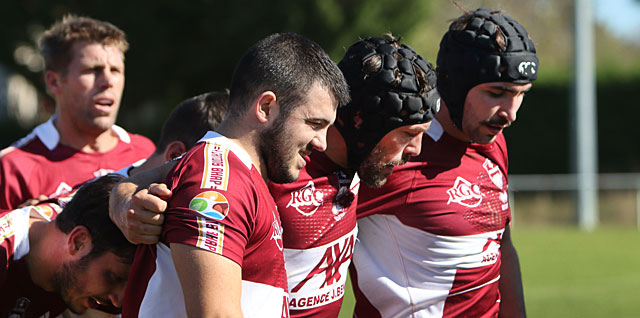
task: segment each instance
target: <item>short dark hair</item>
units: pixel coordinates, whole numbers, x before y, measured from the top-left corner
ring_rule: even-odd
[[[229,97],[229,92],[226,88],[224,91],[218,91],[201,94],[187,99],[183,101],[173,110],[168,119],[164,123],[160,137],[157,143],[156,153],[162,153],[172,141],[181,141],[188,150],[208,131],[213,130],[220,124],[227,110],[227,105]]]
[[[98,20],[87,17],[80,17],[73,15],[66,15],[62,20],[57,22],[46,31],[40,41],[41,53],[45,62],[45,70],[50,70],[64,73],[66,69],[73,57],[70,51],[74,43],[79,42],[97,43],[105,45],[117,47],[123,54],[127,51],[129,44],[126,39],[125,33],[119,28],[108,22]]]
[[[306,102],[308,92],[313,84],[317,82],[331,93],[338,105],[345,105],[350,99],[348,87],[341,72],[336,65],[319,45],[311,40],[301,35],[293,33],[277,33],[269,36],[259,41],[244,54],[236,66],[231,81],[228,118],[236,118],[245,113],[252,101],[265,91],[272,91],[276,94],[281,109],[281,113],[285,116],[298,106]]]
[[[131,264],[135,254],[136,246],[128,241],[121,232],[111,220],[109,216],[109,198],[111,191],[115,184],[125,177],[111,174],[83,184],[55,220],[56,227],[64,233],[70,233],[76,226],[85,226],[91,235],[92,247],[92,251],[86,256],[89,260],[100,256],[108,252],[113,253],[119,257],[126,263]]]

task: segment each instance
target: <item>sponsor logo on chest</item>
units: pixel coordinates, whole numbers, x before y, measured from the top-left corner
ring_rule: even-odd
[[[300,213],[306,216],[312,216],[324,202],[324,193],[320,190],[316,189],[313,181],[309,181],[305,186],[291,193],[290,200],[285,208],[293,207]]]
[[[348,267],[352,258],[355,241],[356,231],[355,229],[351,233],[337,240],[332,244],[328,245],[320,257],[315,259],[315,266],[299,281],[289,279],[291,299],[289,303],[291,308],[301,309],[314,308],[339,300],[343,297]]]

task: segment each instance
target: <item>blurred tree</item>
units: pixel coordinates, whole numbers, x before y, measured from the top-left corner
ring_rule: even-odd
[[[41,78],[36,44],[39,34],[66,13],[73,13],[110,21],[127,32],[131,47],[127,55],[126,69],[127,81],[118,123],[129,130],[155,138],[162,123],[174,105],[183,99],[203,92],[227,87],[236,61],[247,48],[261,38],[275,32],[297,32],[312,38],[327,50],[336,62],[341,58],[346,48],[360,37],[378,35],[390,31],[399,36],[431,62],[435,62],[440,40],[451,20],[463,13],[450,1],[424,0],[312,0],[232,1],[194,0],[179,2],[165,0],[149,1],[112,0],[108,1],[86,0],[10,0],[0,2],[0,28],[3,34],[0,43],[0,63],[10,70],[26,76],[46,96]],[[536,45],[541,63],[540,77],[525,102],[515,125],[507,131],[513,171],[519,173],[568,172],[568,108],[572,60],[573,0],[457,0],[467,10],[486,7],[502,10],[525,25]],[[598,81],[600,166],[602,171],[637,171],[638,148],[627,147],[623,158],[612,151],[614,146],[634,145],[640,126],[621,123],[624,119],[640,117],[640,110],[636,107],[640,82],[640,46],[617,39],[602,28],[596,25],[596,53]],[[14,123],[0,125],[0,149],[22,136],[32,127],[19,127]],[[612,107],[626,112],[622,120],[617,112],[606,111]],[[535,165],[527,163],[532,158],[538,158]],[[543,130],[539,120],[544,117],[545,122]],[[52,102],[43,98],[45,106]]]
[[[207,91],[221,89],[228,86],[235,63],[247,48],[266,35],[277,32],[295,32],[303,34],[318,42],[336,61],[341,58],[346,48],[359,38],[389,32],[404,34],[429,13],[431,2],[418,0],[368,1],[345,0],[257,1],[238,0],[232,1],[196,0],[181,2],[163,0],[153,1],[130,1],[126,0],[94,1],[65,0],[61,1],[23,0],[19,1],[3,1],[0,5],[0,25],[4,35],[0,45],[0,63],[30,79],[44,95],[44,88],[41,78],[41,70],[24,64],[24,59],[14,57],[16,50],[37,52],[37,39],[43,30],[67,13],[72,13],[109,21],[123,29],[132,45],[126,57],[126,86],[119,123],[132,131],[156,137],[161,124],[171,108],[184,98]],[[3,146],[12,141],[3,139]]]

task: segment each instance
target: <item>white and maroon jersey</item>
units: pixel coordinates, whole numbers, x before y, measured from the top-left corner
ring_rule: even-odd
[[[352,255],[357,232],[356,219],[356,206],[357,194],[360,182],[358,176],[349,177],[323,153],[313,152],[307,161],[307,166],[301,171],[297,182],[285,184],[269,183],[269,189],[276,202],[281,215],[289,291],[289,309],[292,317],[337,317],[343,300],[344,288]],[[342,194],[336,199],[340,190]]]
[[[462,142],[445,133],[435,119],[423,140],[421,155],[395,170],[383,187],[376,190],[362,186],[357,209],[358,213],[359,239],[354,252],[352,278],[357,301],[355,311],[356,317],[497,317],[499,308],[500,248],[501,236],[510,219],[507,186],[507,157],[506,144],[502,133],[493,143],[485,145]]]
[[[24,257],[30,250],[28,234],[29,230],[29,219],[30,213],[37,213],[31,206],[20,209],[9,211],[0,211],[0,295],[0,317],[8,317],[9,313],[16,307],[18,299],[25,298],[30,301],[26,317],[54,317],[63,312],[66,307],[63,301],[55,293],[47,292],[34,284],[31,279]],[[42,216],[56,217],[58,209],[54,211],[46,212]],[[44,211],[51,208],[44,204],[41,208]]]
[[[0,158],[0,209],[12,209],[27,200],[43,194],[51,197],[63,194],[69,191],[75,186],[86,181],[123,168],[139,160],[147,158],[155,149],[153,143],[145,137],[129,133],[115,125],[111,129],[120,138],[116,148],[104,153],[88,153],[80,151],[59,143],[59,134],[53,123],[54,116],[46,122],[36,127],[30,134],[16,142],[4,152]]]
[[[123,317],[186,317],[184,298],[171,255],[170,243],[178,243],[194,246],[230,259],[242,267],[242,282],[241,305],[244,317],[288,317],[288,295],[283,252],[282,229],[277,208],[262,177],[252,163],[248,153],[228,139],[214,132],[208,132],[193,149],[189,151],[169,174],[166,183],[172,191],[172,196],[169,200],[160,241],[157,245],[139,245],[131,270],[123,306]],[[221,290],[213,292],[225,293]]]

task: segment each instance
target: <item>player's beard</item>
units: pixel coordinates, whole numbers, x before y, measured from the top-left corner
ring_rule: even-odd
[[[73,296],[71,291],[78,289],[78,278],[85,273],[91,258],[91,257],[86,256],[75,262],[62,264],[61,268],[54,273],[52,279],[54,290],[58,295],[60,295],[70,311],[76,314],[83,314],[87,309],[81,310],[73,303]]]
[[[297,180],[298,175],[292,173],[297,170],[293,166],[294,159],[299,153],[296,146],[290,142],[290,139],[285,132],[285,125],[286,117],[280,116],[274,123],[272,127],[268,128],[260,134],[259,150],[261,155],[267,166],[267,176],[269,180],[275,183],[289,183]]]
[[[358,172],[361,182],[372,188],[378,188],[383,186],[386,182],[390,172],[383,171],[387,168],[405,164],[409,159],[408,155],[402,157],[401,160],[384,163],[383,158],[384,155],[382,149],[376,147],[365,159],[359,166]]]

